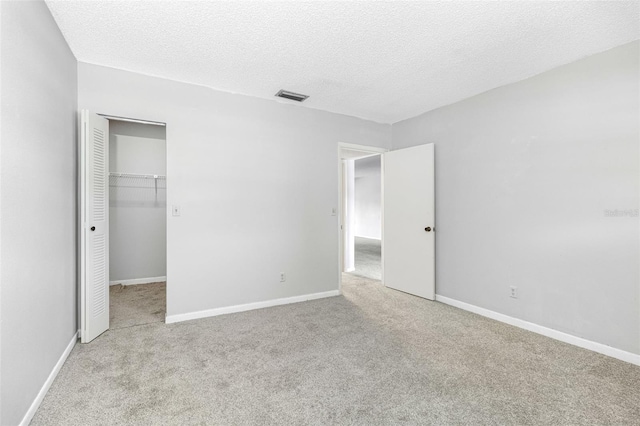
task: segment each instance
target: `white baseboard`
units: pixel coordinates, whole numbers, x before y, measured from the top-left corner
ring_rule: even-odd
[[[143,278],[124,280],[120,280],[110,281],[109,285],[121,285],[125,286],[130,285],[144,284],[160,282],[166,282],[166,276],[159,277],[153,277]]]
[[[352,268],[345,268],[345,272],[350,273],[348,272],[353,272],[357,269],[354,267]]]
[[[59,372],[78,340],[78,333],[76,332],[56,364],[34,400],[20,423],[20,426],[28,426],[39,407],[52,384]]]
[[[278,299],[232,306],[212,309],[188,313],[172,315],[167,316],[165,321],[167,324],[227,314],[259,309],[276,306],[301,302],[330,297],[339,296],[340,292],[337,290]]]
[[[436,295],[436,301],[487,317],[501,322],[533,332],[567,343],[637,365],[640,365],[640,355],[629,352],[599,343],[526,321],[463,302],[440,295]]]

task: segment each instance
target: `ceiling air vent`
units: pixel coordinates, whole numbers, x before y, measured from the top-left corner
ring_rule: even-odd
[[[309,96],[288,91],[284,90],[281,90],[274,96],[287,99],[299,102],[302,102],[308,98]]]

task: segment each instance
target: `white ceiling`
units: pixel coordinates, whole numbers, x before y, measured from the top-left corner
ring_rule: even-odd
[[[383,123],[393,123],[500,86],[523,79],[578,59],[640,38],[640,3],[636,1],[523,2],[402,2],[398,1],[358,2],[241,2],[53,1],[47,4],[78,60],[206,86],[220,90],[270,99],[281,88],[310,95],[302,106],[355,116]]]

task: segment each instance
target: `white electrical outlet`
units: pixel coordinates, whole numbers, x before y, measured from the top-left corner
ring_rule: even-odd
[[[518,298],[517,287],[513,286],[511,286],[510,289],[510,297],[513,298]]]
[[[280,275],[280,282],[285,282],[286,280],[286,276],[284,272],[281,272]]]

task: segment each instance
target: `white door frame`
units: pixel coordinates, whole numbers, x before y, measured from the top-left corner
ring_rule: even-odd
[[[338,192],[339,196],[338,213],[339,260],[339,272],[338,277],[339,289],[340,295],[342,292],[342,275],[344,268],[344,249],[346,225],[345,220],[346,209],[344,205],[345,189],[343,159],[346,151],[354,152],[363,154],[349,158],[352,159],[359,159],[377,155],[381,155],[381,184],[384,180],[384,170],[383,163],[384,159],[382,154],[389,151],[389,149],[372,146],[368,146],[342,142],[338,142]],[[384,229],[381,229],[381,242],[382,253],[381,260],[382,281],[384,285],[384,270],[383,266],[384,250],[384,246],[383,242],[384,236]],[[383,208],[384,194],[381,192],[381,228],[383,225],[384,212]]]
[[[84,273],[85,275],[84,261],[81,257],[84,252],[85,239],[84,232],[85,230],[82,221],[83,213],[79,210],[78,215],[78,263],[77,267],[78,271],[78,323],[79,337],[81,337],[82,330],[80,317],[84,311],[83,305],[85,302]],[[78,161],[78,183],[77,187],[78,195],[78,209],[82,209],[86,180],[84,173],[85,163],[85,153],[82,138],[82,133],[86,130],[81,128],[82,122],[81,116],[84,110],[80,110],[79,115],[80,119],[78,121],[79,128],[78,135],[79,144]],[[153,125],[167,127],[166,122],[153,121],[100,113],[96,114],[110,121],[119,121]],[[109,152],[111,130],[106,138],[105,150]],[[167,196],[166,198],[168,202],[168,169],[165,173],[166,178]],[[110,195],[108,190],[106,196],[107,210],[109,207]],[[165,149],[169,137],[165,134]],[[168,160],[168,151],[166,148],[165,152]],[[107,181],[109,171],[107,169]],[[166,215],[170,211],[167,208]],[[110,235],[107,233],[107,241]],[[168,226],[168,219],[167,222],[165,226]],[[87,113],[92,112],[87,110]],[[106,267],[109,268],[109,263]]]

